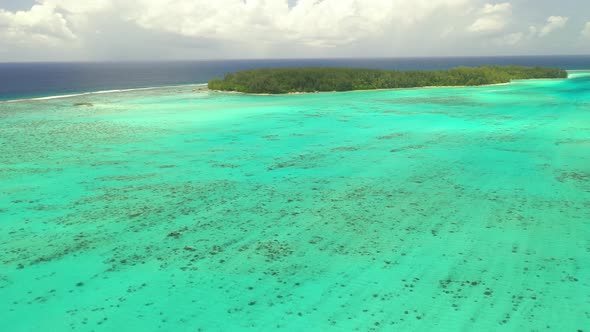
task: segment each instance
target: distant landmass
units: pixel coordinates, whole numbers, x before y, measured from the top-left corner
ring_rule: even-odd
[[[208,82],[208,89],[222,91],[232,91],[246,93],[255,93],[274,94],[364,90],[405,88],[445,86],[473,86],[508,83],[513,80],[567,78],[568,74],[565,70],[557,68],[512,66],[483,66],[479,67],[459,67],[448,70],[420,70],[400,71],[369,69],[339,68],[310,67],[302,68],[273,68],[246,70],[228,74],[222,79],[213,79]]]

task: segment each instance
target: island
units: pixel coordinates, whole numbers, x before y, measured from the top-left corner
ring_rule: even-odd
[[[271,68],[247,70],[228,74],[222,79],[213,79],[207,83],[210,90],[239,92],[257,94],[281,94],[365,90],[428,87],[473,86],[508,83],[514,80],[568,78],[566,70],[556,68],[511,66],[482,66],[480,67],[460,67],[448,70],[415,70],[403,71],[368,69],[319,67],[291,68]]]

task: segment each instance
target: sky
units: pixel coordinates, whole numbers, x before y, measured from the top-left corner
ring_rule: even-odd
[[[268,58],[402,57],[508,55],[545,55],[590,54],[590,0],[520,0],[500,1],[478,0],[0,0],[0,62],[43,61],[194,60]]]

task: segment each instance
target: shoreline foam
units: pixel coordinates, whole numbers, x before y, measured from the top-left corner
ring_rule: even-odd
[[[8,100],[0,100],[0,104],[5,103],[15,103],[22,102],[39,101],[70,98],[82,96],[115,93],[121,93],[139,91],[160,89],[163,88],[188,87],[193,86],[197,87],[202,86],[207,86],[207,83],[201,83],[197,84],[186,84],[178,85],[160,86],[139,88],[123,89],[104,90],[98,91],[85,92],[73,94],[56,95],[52,96],[39,97],[27,98]]]

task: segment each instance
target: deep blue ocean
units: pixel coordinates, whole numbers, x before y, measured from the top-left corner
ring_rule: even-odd
[[[475,66],[491,64],[559,67],[565,69],[590,69],[590,55],[586,56],[530,56],[508,57],[452,57],[418,58],[348,59],[231,60],[222,61],[166,62],[115,62],[93,63],[0,63],[0,100],[9,100],[121,89],[127,89],[173,85],[206,83],[209,79],[222,76],[227,73],[252,68],[273,67],[329,66],[404,70],[411,69],[447,69],[459,66]]]

